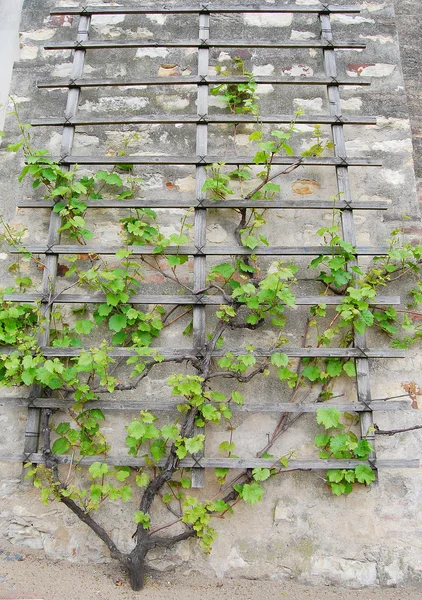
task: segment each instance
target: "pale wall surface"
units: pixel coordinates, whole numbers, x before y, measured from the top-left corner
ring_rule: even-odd
[[[237,514],[219,525],[220,536],[209,559],[202,557],[194,542],[187,542],[167,555],[156,555],[151,563],[162,570],[175,564],[221,575],[282,578],[292,576],[309,583],[340,583],[351,586],[408,584],[422,581],[421,548],[422,471],[381,471],[378,485],[357,491],[348,498],[333,498],[316,474],[293,473],[269,484],[261,506],[241,507]],[[332,19],[339,39],[365,39],[369,45],[364,54],[350,54],[340,61],[345,73],[368,68],[374,80],[371,89],[352,89],[343,91],[345,114],[379,115],[377,127],[355,127],[348,139],[349,154],[382,157],[384,168],[367,174],[350,173],[356,198],[376,197],[392,200],[388,214],[357,214],[358,232],[361,243],[378,244],[406,213],[412,218],[407,227],[416,240],[420,224],[412,157],[411,133],[401,71],[392,2],[364,2],[361,17]],[[80,561],[109,560],[102,545],[61,506],[45,507],[39,503],[36,491],[21,484],[19,464],[2,466],[0,534],[15,546],[43,549],[48,557]],[[15,69],[13,93],[21,99],[23,118],[60,115],[64,105],[63,92],[36,92],[34,80],[67,75],[70,52],[45,53],[41,48],[44,39],[74,39],[74,23],[55,31],[57,23],[48,19],[49,0],[28,0],[24,11],[22,59]],[[171,99],[155,98],[146,90],[105,92],[99,100],[94,91],[85,93],[81,105],[85,112],[139,110],[146,104],[170,111],[195,112],[194,95],[178,90]],[[374,398],[402,394],[402,382],[420,381],[422,358],[415,350],[405,361],[374,361],[372,372]],[[276,455],[295,448],[301,457],[310,455],[316,428],[313,418],[306,417],[293,426],[275,451]],[[274,417],[248,417],[238,421],[238,440],[244,453],[253,452],[255,442],[261,445],[274,423]],[[26,411],[4,409],[0,417],[6,435],[0,441],[0,452],[21,452]],[[420,458],[421,433],[378,441],[379,458]],[[330,216],[307,215],[305,228],[302,214],[284,216],[285,244],[309,243],[319,218],[325,223]],[[148,172],[145,176],[150,194],[163,195],[168,181],[175,181],[182,193],[192,193],[192,181],[188,172],[175,169],[162,172]],[[312,111],[326,111],[324,93],[304,88],[279,98],[272,90],[262,96],[263,104],[300,101]],[[119,132],[84,130],[77,140],[78,153],[100,152],[119,143]],[[133,56],[134,51],[121,66],[121,71],[148,68],[155,75],[161,62],[181,61],[185,69],[191,66],[192,57]],[[30,195],[30,188],[18,189],[14,179],[1,177],[8,200],[3,212],[14,219],[14,204],[22,193]],[[103,18],[96,22],[94,29],[96,36],[115,35],[129,27],[129,21]],[[110,510],[103,519],[121,546],[129,545],[133,526],[115,526],[117,515]],[[316,199],[328,195],[334,184],[332,175],[310,170],[299,177],[317,179]],[[143,142],[147,148],[168,153],[169,139],[161,129],[158,133],[144,131]],[[386,412],[375,415],[379,426],[415,424],[417,417],[413,411],[390,418]],[[33,240],[45,237],[47,215],[39,215],[36,231],[30,211],[21,211],[17,219],[31,226]],[[140,392],[161,400],[166,393],[165,374],[158,373]],[[208,234],[216,245],[230,239],[230,222],[211,221]],[[103,236],[103,243],[113,240],[108,214],[100,214],[95,225],[97,233]],[[88,63],[93,76],[106,72],[115,77],[115,66],[104,64],[104,58],[98,57]],[[60,131],[39,132],[40,144],[57,151]],[[1,154],[2,172],[16,173],[20,161],[11,155]],[[181,131],[169,140],[186,152],[193,139]],[[252,390],[256,397],[274,399],[278,393],[262,384]],[[272,63],[266,55],[249,58],[256,69]],[[310,53],[299,61],[312,66],[317,74],[320,67]],[[352,399],[354,390],[344,381],[337,390]],[[161,25],[150,19],[144,26],[158,36]],[[290,62],[273,61],[277,70],[299,62],[289,55]],[[292,33],[289,23],[278,30],[287,40]],[[110,421],[117,432],[123,428],[118,416]],[[297,174],[286,180],[286,186],[294,186]],[[309,142],[309,132],[303,131],[303,143]],[[7,129],[13,139],[13,125],[9,120]],[[162,216],[170,228],[172,215]],[[176,25],[173,36],[180,35]],[[210,452],[217,440],[211,440]]]
[[[1,58],[0,65],[0,129],[3,127],[8,99],[9,88],[12,75],[13,62],[19,57],[19,48],[18,35],[22,3],[23,0],[0,0],[0,54]]]
[[[415,169],[420,187],[422,183],[422,92],[421,77],[422,51],[422,16],[420,12],[420,0],[395,0],[396,22],[399,36],[403,70],[410,118],[413,134]],[[422,200],[422,188],[419,193]]]

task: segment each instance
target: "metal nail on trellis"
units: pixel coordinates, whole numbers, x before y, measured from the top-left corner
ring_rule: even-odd
[[[335,169],[338,193],[337,208],[342,210],[343,239],[356,246],[354,210],[387,210],[387,202],[353,201],[349,178],[349,166],[372,167],[381,166],[377,159],[347,157],[343,125],[369,125],[377,123],[374,117],[341,115],[340,86],[368,86],[370,82],[364,79],[341,78],[337,70],[335,49],[362,49],[366,46],[359,42],[334,41],[330,14],[337,13],[360,13],[358,6],[340,6],[322,3],[309,6],[288,5],[250,6],[209,5],[160,7],[154,6],[88,6],[54,8],[51,15],[78,15],[80,20],[76,42],[47,43],[46,50],[75,50],[70,79],[40,82],[37,87],[45,89],[68,88],[65,116],[33,119],[32,126],[63,126],[60,156],[55,158],[67,169],[74,165],[112,165],[128,163],[128,157],[76,156],[72,153],[77,126],[140,124],[196,124],[196,155],[191,157],[169,156],[130,156],[131,164],[154,165],[194,165],[196,170],[195,198],[191,200],[157,199],[86,201],[87,208],[194,208],[194,246],[166,247],[166,254],[185,254],[193,256],[194,294],[176,295],[137,294],[130,299],[133,304],[193,305],[193,348],[179,350],[159,349],[166,358],[203,356],[206,343],[206,306],[224,303],[223,295],[205,295],[207,256],[246,255],[252,252],[249,248],[208,246],[206,238],[207,210],[211,208],[325,209],[334,207],[332,201],[280,199],[270,201],[249,199],[210,201],[203,190],[207,166],[217,161],[235,165],[252,163],[251,156],[209,156],[208,151],[208,125],[216,123],[253,123],[257,119],[250,115],[209,115],[209,86],[221,82],[221,78],[209,75],[211,48],[270,48],[275,49],[309,48],[323,51],[325,77],[296,77],[256,76],[253,80],[260,84],[321,86],[326,87],[329,103],[329,115],[300,115],[296,122],[331,125],[335,156],[326,158],[275,157],[274,164],[292,165],[299,160],[303,166],[328,166]],[[81,89],[138,85],[151,86],[197,85],[197,115],[143,115],[115,117],[103,116],[78,116]],[[120,49],[142,47],[198,48],[198,70],[197,75],[171,78],[153,77],[117,79],[83,78],[86,52],[92,49]],[[282,42],[213,40],[209,35],[212,16],[220,13],[297,13],[315,15],[321,26],[321,39]],[[410,404],[403,400],[386,401],[371,399],[369,364],[370,358],[392,358],[404,356],[400,350],[368,348],[365,335],[355,335],[353,348],[282,348],[289,357],[347,357],[355,359],[357,374],[357,402],[333,403],[339,410],[360,412],[361,416],[361,434],[373,442],[373,410],[405,410]],[[196,14],[199,18],[198,40],[173,40],[89,41],[91,17],[95,15],[143,15],[156,14]],[[81,246],[60,244],[60,216],[52,210],[47,241],[44,245],[28,246],[28,251],[46,255],[41,294],[10,294],[4,299],[19,302],[42,301],[47,325],[37,340],[44,354],[50,357],[70,357],[78,354],[78,349],[50,347],[49,317],[54,304],[94,304],[104,301],[101,295],[54,293],[59,255],[79,253]],[[39,423],[41,410],[67,408],[71,403],[55,398],[44,398],[41,386],[32,386],[29,398],[3,399],[0,404],[29,407],[23,455],[1,456],[0,460],[45,462],[39,447]],[[244,459],[210,458],[201,453],[180,462],[184,466],[193,468],[193,487],[204,486],[204,470],[208,467],[249,468],[268,465],[274,461],[260,458]],[[317,404],[278,403],[271,405],[252,404],[232,407],[235,412],[311,413],[317,410]],[[94,405],[105,410],[128,410],[152,408],[165,411],[174,409],[174,402],[151,403],[147,400],[127,401],[103,399]],[[270,246],[256,248],[253,253],[270,256],[318,255],[333,251],[319,246],[291,247]],[[297,469],[351,468],[363,462],[354,460],[291,460],[288,466]],[[418,467],[418,460],[378,460],[374,451],[367,462],[375,469],[382,467]],[[117,458],[107,456],[109,465],[141,466],[146,462],[141,458]],[[20,208],[54,208],[54,200],[21,200]],[[112,255],[119,249],[111,246],[83,246],[85,254]],[[290,115],[264,115],[259,119],[264,123],[290,123],[294,117]],[[386,248],[357,247],[357,256],[374,256],[382,253]],[[311,305],[320,303],[320,296],[303,297],[296,299],[297,305]],[[113,357],[126,357],[134,353],[128,348],[115,348],[109,353]],[[377,296],[377,305],[399,304],[399,298]],[[153,254],[153,247],[132,247],[134,256]],[[230,75],[224,79],[224,83],[245,83],[248,77]],[[341,296],[324,297],[324,304],[335,305],[341,303]],[[59,463],[71,463],[71,457],[63,455],[56,457]],[[96,457],[83,457],[79,464],[91,464]],[[269,356],[269,350],[257,349],[256,356]],[[221,356],[223,352],[216,350],[212,356]]]

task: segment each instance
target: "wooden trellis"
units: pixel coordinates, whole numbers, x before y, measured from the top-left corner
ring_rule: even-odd
[[[65,116],[33,119],[32,126],[63,126],[60,156],[54,158],[67,170],[73,165],[113,165],[130,163],[136,165],[194,165],[196,169],[196,194],[192,200],[163,199],[109,200],[87,201],[87,208],[194,208],[194,246],[166,247],[166,254],[185,254],[193,257],[194,290],[192,294],[178,295],[136,294],[129,301],[134,304],[193,305],[193,347],[179,350],[158,349],[166,358],[195,357],[204,353],[206,345],[205,324],[206,306],[224,303],[223,295],[206,295],[206,256],[246,255],[251,254],[273,256],[308,256],[333,253],[333,248],[315,247],[260,247],[253,250],[243,247],[213,247],[206,244],[207,209],[232,208],[307,209],[321,210],[334,207],[333,201],[279,199],[274,201],[222,200],[217,203],[206,199],[203,185],[206,179],[206,166],[218,161],[233,165],[253,163],[251,156],[208,156],[208,125],[218,123],[254,123],[256,118],[248,115],[208,115],[209,86],[218,83],[245,83],[249,78],[231,75],[223,79],[209,75],[210,48],[264,48],[277,49],[310,48],[324,52],[325,77],[290,78],[263,76],[253,77],[258,84],[320,86],[327,89],[330,115],[297,117],[297,123],[330,124],[335,148],[333,157],[321,158],[276,157],[272,163],[282,165],[296,164],[335,168],[339,196],[334,206],[342,211],[343,238],[356,247],[354,210],[387,210],[386,201],[355,201],[350,191],[349,166],[376,167],[381,163],[371,158],[351,158],[346,155],[344,125],[369,125],[377,123],[374,117],[344,116],[341,111],[340,86],[370,86],[369,80],[340,77],[337,71],[335,49],[364,49],[364,43],[334,40],[330,19],[332,13],[360,13],[358,6],[316,5],[221,6],[162,7],[85,6],[53,9],[51,15],[78,15],[80,20],[76,42],[47,43],[46,50],[74,49],[73,64],[70,79],[41,82],[37,87],[45,89],[68,88]],[[196,154],[190,157],[170,156],[137,156],[131,157],[75,156],[72,151],[77,126],[144,124],[196,124]],[[82,118],[78,113],[81,89],[140,85],[152,86],[197,85],[197,115],[86,116]],[[183,77],[140,77],[124,79],[91,79],[83,77],[86,52],[92,49],[123,49],[143,47],[198,48],[198,75]],[[210,36],[212,16],[220,13],[297,13],[315,15],[321,26],[321,39],[282,42],[213,40]],[[104,303],[104,295],[55,293],[55,285],[59,255],[80,253],[81,246],[60,244],[61,218],[52,210],[47,243],[27,247],[28,251],[46,256],[41,294],[10,294],[4,300],[20,302],[40,301],[44,305],[47,325],[38,340],[45,357],[76,357],[80,349],[51,347],[49,317],[54,304]],[[405,356],[401,350],[367,348],[366,336],[356,335],[353,348],[282,348],[289,357],[346,357],[355,359],[357,370],[357,403],[329,403],[342,411],[355,411],[361,413],[361,434],[373,442],[373,410],[407,410],[410,405],[409,401],[372,400],[369,373],[369,358],[397,358]],[[198,40],[173,40],[89,41],[89,32],[92,15],[143,15],[156,14],[198,14]],[[38,445],[40,413],[43,409],[66,408],[72,403],[42,396],[41,386],[32,386],[29,398],[8,398],[0,401],[3,406],[29,406],[23,454],[2,456],[0,460],[45,462]],[[193,467],[193,486],[203,487],[204,467],[240,468],[273,465],[272,459],[226,459],[197,456],[180,461],[182,466]],[[103,399],[87,405],[105,410],[175,409],[174,402],[134,401]],[[310,413],[317,411],[318,404],[278,404],[233,406],[237,412]],[[288,469],[353,468],[363,462],[354,460],[291,460]],[[418,460],[378,460],[374,452],[368,463],[375,469],[382,467],[419,467]],[[124,457],[120,458],[106,457],[110,465],[140,466],[146,464],[143,458]],[[83,245],[84,254],[113,255],[119,247]],[[54,208],[52,200],[21,200],[20,208]],[[294,115],[272,115],[259,117],[263,123],[290,123]],[[357,256],[376,256],[386,251],[384,247],[357,247]],[[321,295],[296,298],[297,305],[313,305],[321,302]],[[373,302],[379,305],[400,304],[400,298],[379,296]],[[135,351],[125,348],[114,348],[110,352],[111,357],[128,357]],[[135,246],[130,249],[135,256],[153,254],[154,248]],[[343,300],[341,296],[324,297],[324,304],[337,306]],[[271,349],[255,349],[255,356],[270,356]],[[84,457],[79,464],[92,464],[97,457]],[[57,456],[58,463],[70,463],[70,456]],[[216,350],[212,356],[222,356],[224,352]]]

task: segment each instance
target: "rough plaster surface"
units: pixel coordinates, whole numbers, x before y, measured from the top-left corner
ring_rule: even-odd
[[[21,12],[22,0],[13,0],[13,3],[8,0],[0,0],[0,53],[1,57],[0,66],[0,130],[3,126],[8,102],[8,95],[10,82],[12,74],[13,63],[18,58],[19,54],[18,32]]]
[[[420,67],[422,59],[422,47],[420,42],[422,38],[422,19],[420,13],[420,3],[416,0],[395,0],[396,23],[398,31],[402,61],[402,66],[405,82],[408,106],[413,134],[415,169],[419,185],[419,194],[421,194],[422,168],[422,89],[420,79]]]
[[[341,499],[332,497],[316,473],[291,473],[267,486],[265,498],[258,507],[240,507],[235,516],[218,523],[219,538],[210,557],[204,558],[192,540],[170,551],[150,555],[152,567],[165,571],[175,565],[194,567],[209,575],[281,579],[293,577],[306,584],[336,583],[352,587],[378,584],[386,586],[406,585],[422,581],[420,553],[422,478],[421,471],[381,471],[378,484]],[[412,156],[411,132],[403,83],[393,7],[388,1],[364,3],[361,17],[337,18],[333,24],[338,39],[365,39],[369,47],[362,53],[338,53],[339,72],[353,76],[368,75],[374,79],[371,88],[343,88],[344,114],[378,115],[378,126],[345,128],[349,154],[375,156],[383,160],[383,169],[350,169],[352,189],[357,199],[379,198],[392,201],[388,213],[356,214],[358,242],[378,245],[406,213],[412,218],[405,226],[415,240],[421,233]],[[2,464],[0,487],[0,533],[7,541],[19,547],[43,550],[47,557],[79,562],[107,562],[109,555],[101,543],[62,506],[42,507],[36,491],[21,483],[21,465]],[[43,40],[74,39],[76,20],[48,17],[51,0],[27,0],[23,12],[21,61],[16,65],[12,91],[20,99],[23,120],[62,113],[66,95],[61,91],[36,91],[35,79],[65,77],[70,51],[44,52]],[[80,111],[85,112],[195,112],[196,88],[180,87],[154,93],[148,89],[84,90]],[[195,71],[197,57],[191,51],[171,50],[171,54],[143,53],[123,50],[118,61],[110,54],[94,52],[88,56],[87,71],[94,76],[154,75],[169,64],[176,64],[182,72]],[[276,54],[267,51],[245,52],[243,57],[255,73],[304,76],[324,74],[321,57],[314,52]],[[21,194],[33,194],[29,187],[18,188],[14,181],[21,159],[1,152],[2,177],[5,217],[30,225],[28,240],[45,239],[48,215],[23,210],[16,216],[15,205]],[[330,214],[293,211],[277,212],[264,232],[276,243],[281,229],[285,245],[315,244],[315,228],[331,218]],[[138,19],[96,18],[93,36],[129,38],[146,27],[154,36],[189,37],[183,27],[196,24],[167,17],[165,30],[161,19]],[[374,361],[372,368],[373,396],[378,398],[402,393],[401,382],[420,381],[421,356],[413,351],[406,361]],[[274,88],[261,95],[262,111],[287,112],[300,105],[313,114],[327,112],[327,100],[323,89],[307,86]],[[194,153],[194,127],[139,127],[140,141],[132,153],[168,154],[168,147],[183,154]],[[245,35],[294,39],[308,39],[320,32],[314,17],[286,18],[273,22],[252,16],[236,22]],[[156,198],[174,192],[187,199],[194,191],[193,169],[148,167],[140,173],[144,179],[142,193]],[[287,194],[323,199],[336,193],[333,171],[309,168],[288,176],[283,182]],[[80,155],[118,150],[124,137],[136,128],[85,128],[78,130],[75,147]],[[274,425],[276,416],[260,415],[237,418],[236,441],[241,455],[253,454]],[[312,441],[317,429],[312,417],[305,417],[292,427],[274,450],[277,455],[295,449],[300,457],[312,455]],[[21,452],[26,411],[3,408],[0,417],[4,434],[0,441],[0,452]],[[102,519],[122,549],[129,548],[133,528],[129,516],[135,505],[108,508]],[[379,457],[413,458],[420,457],[420,432],[378,442]],[[232,243],[234,219],[228,211],[209,211],[207,237],[213,243]],[[210,147],[214,152],[245,151],[248,127],[237,133],[236,144],[223,128],[210,127]],[[97,211],[91,225],[104,244],[118,240],[118,231],[110,225],[110,211]],[[168,373],[164,368],[146,381],[139,393],[161,399],[169,393],[164,382]],[[379,412],[375,419],[381,428],[392,424],[411,425],[417,421],[414,411],[394,416]],[[36,131],[40,145],[57,152],[60,142],[60,129]],[[106,424],[115,437],[116,452],[123,453],[124,424],[117,414]],[[249,393],[266,401],[280,399],[279,392],[263,383],[257,383]],[[227,17],[215,17],[216,37],[228,36],[234,28]],[[175,230],[175,210],[160,213],[166,234]],[[297,144],[299,150],[310,146],[312,129],[303,125]],[[355,391],[348,380],[340,383],[337,391],[352,400]],[[211,456],[224,437],[217,432],[211,439],[207,450]],[[296,340],[301,322],[298,310],[295,328],[287,334]],[[154,290],[163,282],[150,274],[147,284]],[[11,140],[17,134],[10,119],[6,129]],[[221,53],[212,54],[212,64],[226,60]],[[168,334],[167,344],[181,343],[177,335]],[[119,519],[127,515],[123,527]],[[186,279],[191,276],[188,264]]]

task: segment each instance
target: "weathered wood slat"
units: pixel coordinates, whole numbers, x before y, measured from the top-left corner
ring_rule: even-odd
[[[206,314],[205,305],[197,304],[193,307],[192,328],[193,344],[199,356],[204,355],[206,348]],[[206,246],[207,209],[200,206],[195,208],[194,221],[194,241],[196,247],[201,248]],[[201,254],[194,257],[193,278],[194,291],[205,289],[207,272],[206,265],[206,256]],[[208,123],[199,122],[196,126],[196,155],[204,155],[208,154]],[[198,116],[208,113],[209,103],[209,88],[208,84],[203,83],[197,86],[197,112]],[[196,197],[200,202],[206,199],[206,193],[203,188],[207,178],[207,171],[203,165],[197,165],[196,170]],[[209,70],[210,50],[206,47],[198,49],[198,78],[206,77]],[[208,41],[210,32],[210,14],[199,14],[199,38]],[[205,470],[196,468],[192,471],[192,488],[203,488],[205,484]],[[193,456],[197,459],[203,459],[205,448]],[[194,434],[206,433],[195,426]]]
[[[356,380],[358,400],[367,405],[371,399],[370,374],[369,360],[366,356],[356,359]],[[336,174],[339,197],[343,197],[347,202],[352,200],[349,175],[347,164],[336,167]],[[341,219],[344,240],[352,244],[356,243],[355,227],[353,209],[349,208],[342,212]],[[371,461],[376,459],[375,444],[375,437],[373,429],[373,420],[371,412],[364,412],[360,420],[361,435],[370,441],[374,449],[370,456]],[[343,156],[346,151],[346,147],[344,131],[342,124],[339,123],[332,125],[332,131],[335,155]],[[337,116],[342,114],[340,93],[338,86],[328,85],[328,93],[330,114]],[[324,63],[326,76],[337,77],[336,55],[334,49],[324,49]],[[329,14],[320,14],[322,38],[331,42],[334,38]],[[357,347],[366,347],[366,334],[361,335],[355,332],[354,337],[354,342]],[[350,269],[357,265],[359,261],[355,260],[348,264]]]
[[[199,251],[195,246],[167,246],[163,252],[167,255],[187,255],[194,256],[201,253],[212,256],[243,255],[290,256],[312,256],[336,254],[344,251],[339,247],[309,246],[290,247],[270,246],[261,246],[252,250],[248,248],[237,246],[206,246]],[[97,246],[63,245],[57,244],[49,247],[45,245],[31,245],[25,246],[25,250],[34,254],[42,254],[49,253],[53,254],[114,255],[122,246]],[[380,247],[356,247],[356,254],[363,256],[376,256],[386,254],[389,250],[388,246]],[[147,255],[157,255],[153,246],[131,246],[127,247],[134,256]],[[8,251],[12,254],[19,254],[21,250],[11,247]]]
[[[344,358],[404,358],[406,355],[404,350],[385,348],[299,348],[283,347],[276,350],[258,348],[252,353],[257,357],[263,358],[270,356],[275,352],[283,352],[292,358],[310,357],[313,358],[323,357]],[[169,360],[188,360],[197,358],[197,354],[193,348],[171,350],[167,348],[154,348],[155,351]],[[64,357],[79,356],[82,351],[88,351],[88,349],[78,348],[71,348],[51,347],[40,347],[40,352],[46,357]],[[120,347],[114,347],[108,351],[108,355],[114,358],[122,358],[136,355],[135,351],[128,348]],[[9,354],[15,350],[15,347],[5,346],[0,349],[0,356]],[[211,355],[216,358],[224,356],[227,350],[215,350]],[[235,356],[246,352],[244,348],[230,350]]]
[[[28,411],[25,434],[24,453],[37,451],[39,440],[40,418],[41,414],[38,409],[30,407]],[[46,257],[42,280],[42,295],[54,294],[57,275],[58,255],[51,254]],[[53,245],[59,243],[60,237],[61,218],[58,213],[51,211],[47,241],[47,245]],[[68,90],[65,112],[65,117],[70,119],[76,117],[81,91],[77,88]],[[48,345],[50,340],[50,323],[51,305],[43,305],[44,326],[37,338],[38,343],[42,345]],[[60,153],[64,155],[72,152],[75,130],[74,126],[66,125],[63,130]],[[81,78],[83,74],[86,54],[84,50],[76,50],[73,57],[71,76],[75,78]],[[88,34],[91,20],[90,16],[85,15],[80,17],[77,38],[79,44],[88,39]],[[42,394],[42,386],[37,384],[31,386],[30,391],[31,396],[36,396]]]
[[[82,43],[70,41],[62,42],[49,42],[44,45],[44,50],[64,50],[69,49],[73,50],[77,48],[88,50],[101,49],[129,49],[157,47],[174,48],[242,48],[301,49],[316,48],[357,49],[361,50],[366,48],[366,44],[354,41],[337,41],[329,43],[324,40],[317,40],[313,39],[309,40],[283,41],[278,42],[268,41],[259,41],[245,40],[239,41],[233,40],[229,41],[221,40],[207,40],[205,44],[202,40],[156,40],[152,39],[148,40],[135,39],[122,41],[112,40],[113,41],[106,40],[86,41]]]
[[[205,11],[202,5],[191,6],[112,6],[108,5],[100,6],[89,6],[69,7],[55,7],[49,13],[53,15],[91,14],[92,15],[101,14],[153,14],[157,13],[166,14],[197,14]],[[356,14],[360,12],[359,6],[346,5],[342,6],[334,4],[324,5],[322,3],[317,5],[301,6],[294,4],[286,4],[281,6],[273,5],[256,5],[252,6],[238,5],[234,5],[230,7],[226,5],[207,6],[206,13],[221,13],[225,14],[234,13],[319,13],[324,11],[334,13],[354,13]]]
[[[182,200],[175,198],[169,199],[107,200],[84,200],[84,204],[90,209],[101,208],[118,208],[122,209],[133,208],[186,208],[195,207],[200,204],[204,208],[218,209],[237,208],[293,209],[313,209],[330,210],[334,209],[343,210],[349,206],[344,200],[331,201],[306,199],[287,199],[259,200],[255,201],[246,199],[214,200],[205,200],[200,202],[196,200]],[[390,201],[352,201],[352,207],[357,210],[387,210],[390,206]],[[39,200],[23,199],[18,202],[18,208],[51,208],[55,204],[53,200]]]
[[[209,165],[219,162],[223,162],[228,165],[254,164],[252,156],[206,156],[154,156],[150,155],[140,156],[139,155],[122,157],[123,156],[68,156],[64,157],[54,156],[48,156],[54,161],[64,165],[117,165],[121,164],[144,165]],[[275,156],[272,161],[272,165],[282,165],[289,166],[297,164],[301,166],[344,166],[367,167],[382,167],[382,162],[377,159],[370,158],[344,157],[295,157]]]
[[[80,115],[70,119],[69,123],[75,126],[137,124],[190,124],[207,123],[211,124],[226,123],[256,123],[256,117],[249,115],[205,114],[200,117],[196,115],[150,115],[146,114],[117,116],[93,116],[89,112],[86,116]],[[377,121],[376,117],[370,116],[355,116],[351,115],[336,117],[328,115],[303,115],[296,118],[291,114],[284,114],[280,115],[260,115],[260,122],[268,124],[288,124],[294,120],[299,124],[324,124],[343,123],[347,125],[374,125]],[[32,119],[31,123],[32,127],[43,126],[63,126],[66,122],[61,116]]]
[[[299,404],[292,403],[262,404],[247,404],[240,406],[230,402],[230,410],[235,413],[286,413],[298,414],[305,413],[315,413],[319,408],[324,407],[336,408],[342,412],[363,412],[369,409],[359,402],[331,402],[327,403]],[[160,412],[177,411],[177,401],[131,400],[118,400],[114,393],[114,398],[110,400],[101,399],[94,402],[89,402],[84,405],[85,409],[98,408],[105,411],[113,411],[117,410],[127,411],[150,410]],[[36,398],[31,400],[27,398],[11,398],[0,398],[0,406],[9,407],[26,407],[29,403],[38,408],[66,409],[72,407],[73,402],[54,398]],[[372,401],[369,405],[371,410],[385,412],[412,410],[410,398],[408,401]]]
[[[204,82],[214,85],[223,83],[236,84],[249,82],[249,78],[241,76],[228,76],[220,77],[207,75],[203,78],[193,75],[189,76],[153,77],[147,77],[136,79],[102,79],[98,78],[74,79],[62,79],[39,81],[37,87],[43,89],[50,89],[72,87],[118,87],[149,86],[162,85],[166,86],[179,85],[192,85]],[[338,78],[334,80],[326,77],[294,77],[286,76],[282,77],[264,76],[254,76],[253,80],[258,84],[289,85],[307,85],[324,86],[332,84],[343,86],[371,86],[371,81],[367,78]]]
[[[206,247],[206,209],[251,207],[272,208],[333,208],[335,202],[304,200],[281,200],[273,202],[253,202],[249,200],[229,200],[216,203],[205,199],[202,189],[207,164],[222,162],[233,165],[254,163],[251,157],[207,156],[208,123],[252,123],[256,121],[251,115],[208,115],[208,85],[247,81],[241,77],[221,78],[208,76],[209,48],[244,48],[321,48],[324,52],[326,78],[255,77],[256,83],[288,85],[327,85],[330,104],[330,116],[304,116],[297,119],[297,123],[331,124],[336,156],[325,158],[276,157],[273,164],[288,165],[335,166],[340,200],[334,206],[343,210],[342,219],[344,239],[356,245],[353,215],[353,209],[387,209],[388,203],[351,202],[348,166],[381,166],[381,162],[368,158],[347,158],[343,125],[371,125],[377,123],[375,117],[341,116],[339,85],[369,85],[369,81],[337,80],[335,48],[361,49],[366,46],[358,42],[333,42],[329,12],[358,13],[357,7],[319,5],[307,6],[293,5],[274,6],[193,7],[126,7],[108,6],[61,8],[52,10],[52,14],[82,14],[78,42],[47,43],[46,49],[76,49],[71,79],[39,83],[42,88],[70,88],[65,119],[36,119],[35,125],[64,126],[60,163],[67,168],[73,164],[98,165],[132,164],[195,165],[197,180],[196,199],[192,201],[159,200],[155,201],[93,201],[88,207],[118,208],[142,206],[180,208],[187,205],[195,207],[195,246],[165,249],[168,254],[194,255],[194,290],[204,289],[206,279],[206,255],[223,256],[233,254],[288,255],[315,255],[336,253],[337,249],[317,247],[284,248],[276,247],[249,249],[236,247]],[[191,123],[197,126],[197,155],[180,161],[180,157],[164,156],[105,157],[71,157],[75,128],[80,125],[117,125],[126,123]],[[77,117],[80,90],[84,87],[133,86],[138,85],[198,85],[197,115],[181,117],[151,115],[122,117]],[[198,76],[165,79],[155,77],[126,82],[109,79],[82,79],[85,49],[157,47],[198,48],[199,65]],[[322,39],[309,41],[258,42],[209,40],[209,14],[214,12],[225,13],[293,12],[318,14],[322,24]],[[200,22],[199,41],[111,40],[87,41],[87,32],[91,14],[150,14],[157,13],[199,14]],[[309,357],[344,357],[356,359],[357,373],[358,402],[327,403],[323,406],[334,406],[340,410],[362,413],[362,435],[371,439],[372,411],[411,410],[411,401],[372,401],[369,382],[369,358],[402,358],[405,352],[393,349],[366,349],[366,336],[355,335],[355,348],[281,348],[290,358]],[[47,254],[41,294],[17,294],[6,296],[7,300],[27,302],[48,298],[65,303],[89,303],[104,302],[104,296],[60,294],[55,296],[54,287],[59,254],[114,254],[119,248],[68,246],[60,245],[58,235],[60,216],[52,214],[47,245],[30,251]],[[194,326],[194,349],[155,349],[170,360],[188,360],[196,357],[205,344],[205,306],[226,302],[223,296],[191,295],[138,295],[131,298],[131,303],[193,304]],[[286,470],[315,470],[331,468],[352,468],[361,464],[370,464],[376,468],[418,468],[419,460],[379,460],[372,453],[371,462],[352,460],[291,460]],[[242,459],[209,458],[197,456],[183,460],[181,466],[193,467],[193,487],[202,487],[204,468],[226,467],[236,469],[273,466],[274,460],[252,458]],[[31,398],[0,398],[0,406],[29,406],[28,432],[34,432],[40,409],[69,407],[72,403],[53,398],[33,398],[35,390],[33,386]],[[146,400],[120,401],[113,398],[88,404],[106,410],[137,410],[147,408],[164,411],[175,409],[175,401],[154,402]],[[232,406],[234,412],[314,413],[322,404],[305,404],[278,403],[269,405]],[[43,454],[37,453],[37,440],[27,438],[24,454],[0,455],[0,460],[44,462]],[[50,347],[48,326],[39,341],[45,356],[71,357],[80,355],[81,349]],[[309,296],[296,299],[298,305],[323,303],[334,306],[342,302],[342,297]],[[145,459],[122,456],[106,458],[110,465],[144,466]],[[290,123],[292,115],[262,117],[263,123]],[[357,249],[357,254],[371,256],[385,253],[387,248],[364,248]],[[127,348],[113,348],[110,357],[123,358],[133,355],[134,351]],[[400,298],[378,297],[373,304],[391,304],[400,302]],[[134,255],[153,254],[153,248],[133,247]],[[259,357],[270,356],[275,350],[258,349],[253,353]],[[104,457],[86,457],[80,463],[88,465]],[[57,456],[61,464],[71,464],[71,456]],[[42,207],[42,202],[29,201],[28,207]],[[223,356],[225,351],[215,350],[213,357]],[[0,354],[12,351],[7,348],[0,349]],[[246,351],[238,348],[233,354],[240,354]],[[53,202],[43,204],[51,209]],[[46,312],[51,309],[47,301]],[[198,468],[198,457],[202,468]]]
[[[276,467],[286,472],[296,470],[353,469],[360,465],[369,465],[369,461],[349,460],[335,460],[307,459],[289,460],[288,467],[282,467],[279,461],[271,459],[249,458],[202,458],[201,463],[204,468],[218,468],[241,469],[260,467]],[[122,466],[139,467],[146,466],[145,459],[126,456],[114,457],[108,455],[105,461],[103,456],[89,456],[77,461],[79,466],[88,466],[98,461],[105,462],[111,466]],[[376,459],[373,464],[377,469],[386,468],[420,468],[420,459]],[[41,454],[34,453],[28,456],[24,454],[0,454],[0,462],[28,462],[36,464],[44,464],[46,458]],[[55,455],[59,464],[75,464],[75,457],[68,455]],[[180,461],[180,467],[191,468],[195,466],[195,461],[189,457]],[[157,464],[161,467],[165,465],[165,458]]]
[[[129,303],[134,304],[191,305],[199,303],[206,305],[218,305],[227,303],[227,300],[221,295],[206,295],[202,294],[182,295],[160,295],[138,294],[130,297]],[[106,296],[102,294],[88,295],[90,294],[57,294],[54,298],[54,303],[73,304],[89,304],[102,303],[106,301]],[[336,306],[342,303],[344,296],[320,296],[310,296],[296,297],[296,305],[301,306],[312,306],[318,304],[325,304],[331,306]],[[41,301],[43,297],[42,294],[34,294],[17,293],[3,295],[5,301],[30,303]],[[371,305],[400,305],[400,297],[394,296],[378,296],[371,301]]]

